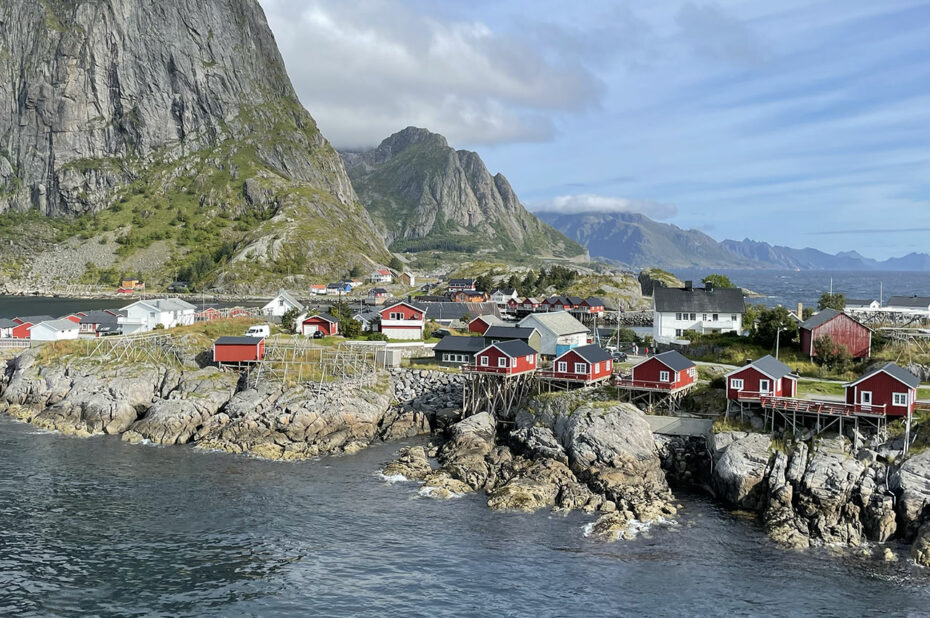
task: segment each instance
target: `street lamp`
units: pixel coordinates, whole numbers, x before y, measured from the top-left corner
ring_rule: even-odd
[[[775,357],[777,361],[779,357],[780,336],[780,333],[787,329],[784,327],[778,327],[776,335],[776,344]]]

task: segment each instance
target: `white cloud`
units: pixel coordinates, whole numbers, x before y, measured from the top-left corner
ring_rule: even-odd
[[[497,32],[484,22],[457,20],[412,11],[399,0],[361,0],[353,3],[340,0],[261,0],[300,99],[318,122],[324,134],[339,147],[370,146],[408,125],[423,126],[445,135],[453,143],[482,144],[549,139],[554,133],[552,112],[582,110],[597,104],[603,85],[576,58],[520,37]]]
[[[565,213],[610,212],[639,213],[658,220],[671,218],[677,213],[677,209],[674,205],[661,203],[649,200],[641,200],[618,197],[603,196],[594,194],[578,194],[558,196],[550,200],[534,204],[531,208],[535,211],[541,211]]]

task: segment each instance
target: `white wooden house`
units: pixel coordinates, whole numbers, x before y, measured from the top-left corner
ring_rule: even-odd
[[[30,330],[30,339],[38,341],[55,341],[79,339],[79,325],[72,320],[64,319],[53,320],[41,322],[32,326]]]
[[[278,295],[268,303],[262,307],[262,313],[267,316],[280,317],[290,310],[295,309],[299,312],[305,311],[305,306],[284,289],[280,289]]]
[[[665,343],[685,337],[688,330],[700,334],[734,332],[739,334],[743,328],[742,320],[745,313],[745,303],[742,290],[738,288],[715,288],[709,284],[704,288],[694,288],[690,282],[686,282],[684,288],[672,288],[656,287],[653,296],[653,337],[656,342]]]
[[[121,315],[116,319],[122,334],[130,334],[154,330],[159,324],[165,328],[190,325],[194,323],[197,311],[196,306],[183,300],[174,298],[159,299],[138,301],[122,308],[120,311]]]

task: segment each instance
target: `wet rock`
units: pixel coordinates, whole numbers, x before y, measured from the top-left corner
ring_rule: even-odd
[[[464,482],[451,476],[447,471],[439,469],[434,471],[426,476],[420,494],[428,497],[440,499],[448,499],[462,496],[469,493],[473,493],[474,489]]]
[[[930,524],[925,523],[919,528],[915,539],[911,549],[911,555],[917,565],[924,566],[930,566]]]
[[[521,428],[511,433],[510,439],[517,449],[528,457],[533,458],[547,458],[554,459],[566,464],[568,463],[568,457],[563,447],[550,428],[533,426]]]
[[[916,534],[930,500],[930,450],[910,457],[905,461],[890,480],[890,486],[899,496],[897,511],[905,539],[911,539]]]
[[[494,418],[485,412],[470,417],[452,426],[450,439],[440,450],[438,457],[444,468],[452,477],[464,482],[475,491],[484,488],[491,472],[491,467],[485,458],[494,449],[496,432]]]
[[[734,506],[755,510],[762,507],[764,495],[764,488],[762,484],[770,457],[771,438],[763,434],[740,432],[725,432],[710,436],[708,446],[714,460],[713,486],[719,496]]]

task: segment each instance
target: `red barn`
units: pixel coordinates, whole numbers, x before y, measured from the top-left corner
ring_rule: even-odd
[[[613,367],[611,355],[598,345],[587,345],[568,350],[556,358],[553,363],[554,370],[546,373],[546,377],[557,379],[591,382],[611,377]]]
[[[846,404],[855,406],[855,411],[884,413],[890,416],[906,416],[913,413],[920,379],[894,363],[890,362],[882,366],[873,367],[857,380],[845,386]]]
[[[11,334],[11,338],[22,339],[30,339],[30,334],[29,332],[33,325],[31,322],[22,322],[12,329]]]
[[[468,331],[484,335],[490,326],[498,326],[504,324],[503,320],[494,315],[483,315],[473,318],[468,325]]]
[[[215,363],[251,363],[263,360],[265,353],[265,343],[264,338],[223,336],[217,339],[213,346],[213,359]]]
[[[300,333],[308,337],[317,332],[322,332],[324,336],[329,336],[338,334],[339,330],[339,320],[333,316],[327,313],[322,313],[317,315],[307,317],[302,320],[300,326]]]
[[[677,351],[671,350],[654,356],[640,362],[632,368],[631,382],[634,388],[678,390],[693,385],[697,379],[696,365]]]
[[[799,325],[800,333],[800,346],[803,353],[811,357],[815,357],[814,342],[820,337],[829,336],[836,345],[846,348],[853,358],[868,358],[870,354],[872,330],[844,313],[833,309],[824,309]]]
[[[770,355],[766,356],[733,371],[725,375],[726,383],[727,399],[734,401],[759,401],[761,396],[774,397],[795,397],[797,390],[797,376],[792,374],[790,368]]]
[[[475,355],[475,365],[468,366],[468,369],[481,372],[510,375],[515,375],[535,371],[537,367],[537,352],[525,342],[520,340],[512,340],[494,343],[486,347]]]

